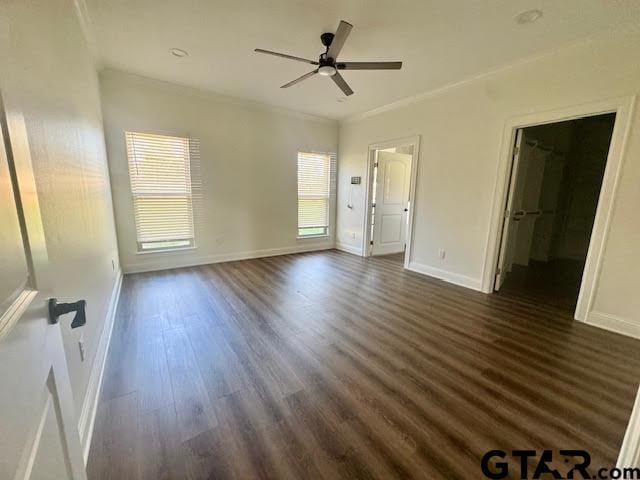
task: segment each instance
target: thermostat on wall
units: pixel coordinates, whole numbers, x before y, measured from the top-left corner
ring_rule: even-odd
[[[352,176],[351,179],[351,184],[360,184],[361,182],[361,177],[359,176]]]

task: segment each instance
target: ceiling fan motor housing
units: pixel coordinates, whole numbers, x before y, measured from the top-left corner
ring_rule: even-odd
[[[335,63],[334,59],[327,56],[327,53],[322,53],[319,58],[318,65],[319,63],[318,74],[325,76],[334,76],[337,72],[337,66]]]

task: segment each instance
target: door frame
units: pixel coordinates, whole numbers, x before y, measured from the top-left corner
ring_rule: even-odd
[[[624,161],[624,156],[631,126],[631,122],[637,95],[618,97],[545,111],[516,116],[506,119],[503,131],[501,151],[497,171],[491,221],[484,256],[482,291],[486,293],[493,293],[501,240],[504,212],[506,205],[517,130],[528,127],[577,119],[615,112],[616,116],[610,145],[584,269],[574,318],[581,321],[587,321],[587,316],[591,313],[600,275],[605,247],[609,231],[617,189]]]
[[[371,144],[368,146],[367,159],[366,184],[364,216],[363,222],[364,230],[362,237],[363,243],[361,248],[362,256],[366,257],[371,256],[371,247],[370,243],[372,198],[373,179],[373,175],[375,159],[375,152],[378,150],[411,145],[413,149],[411,164],[409,199],[410,208],[408,218],[408,224],[406,238],[406,245],[404,261],[404,268],[408,268],[410,257],[414,221],[416,184],[418,168],[418,162],[420,154],[420,135],[405,137]]]

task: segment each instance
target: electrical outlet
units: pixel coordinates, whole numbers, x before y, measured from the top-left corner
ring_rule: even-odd
[[[439,257],[441,261],[444,261],[446,257],[446,250],[444,249],[439,249]]]
[[[80,356],[81,361],[84,362],[86,354],[84,340],[83,336],[81,336],[78,342],[78,344]]]

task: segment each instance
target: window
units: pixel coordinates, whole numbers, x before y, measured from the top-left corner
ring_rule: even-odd
[[[192,201],[190,152],[190,141],[186,138],[131,132],[126,132],[126,140],[131,189],[133,198],[138,250],[141,252],[190,247],[194,247],[194,235]]]
[[[335,155],[329,154],[298,152],[298,237],[327,236],[329,232],[330,202],[332,191],[332,185],[335,175]]]

